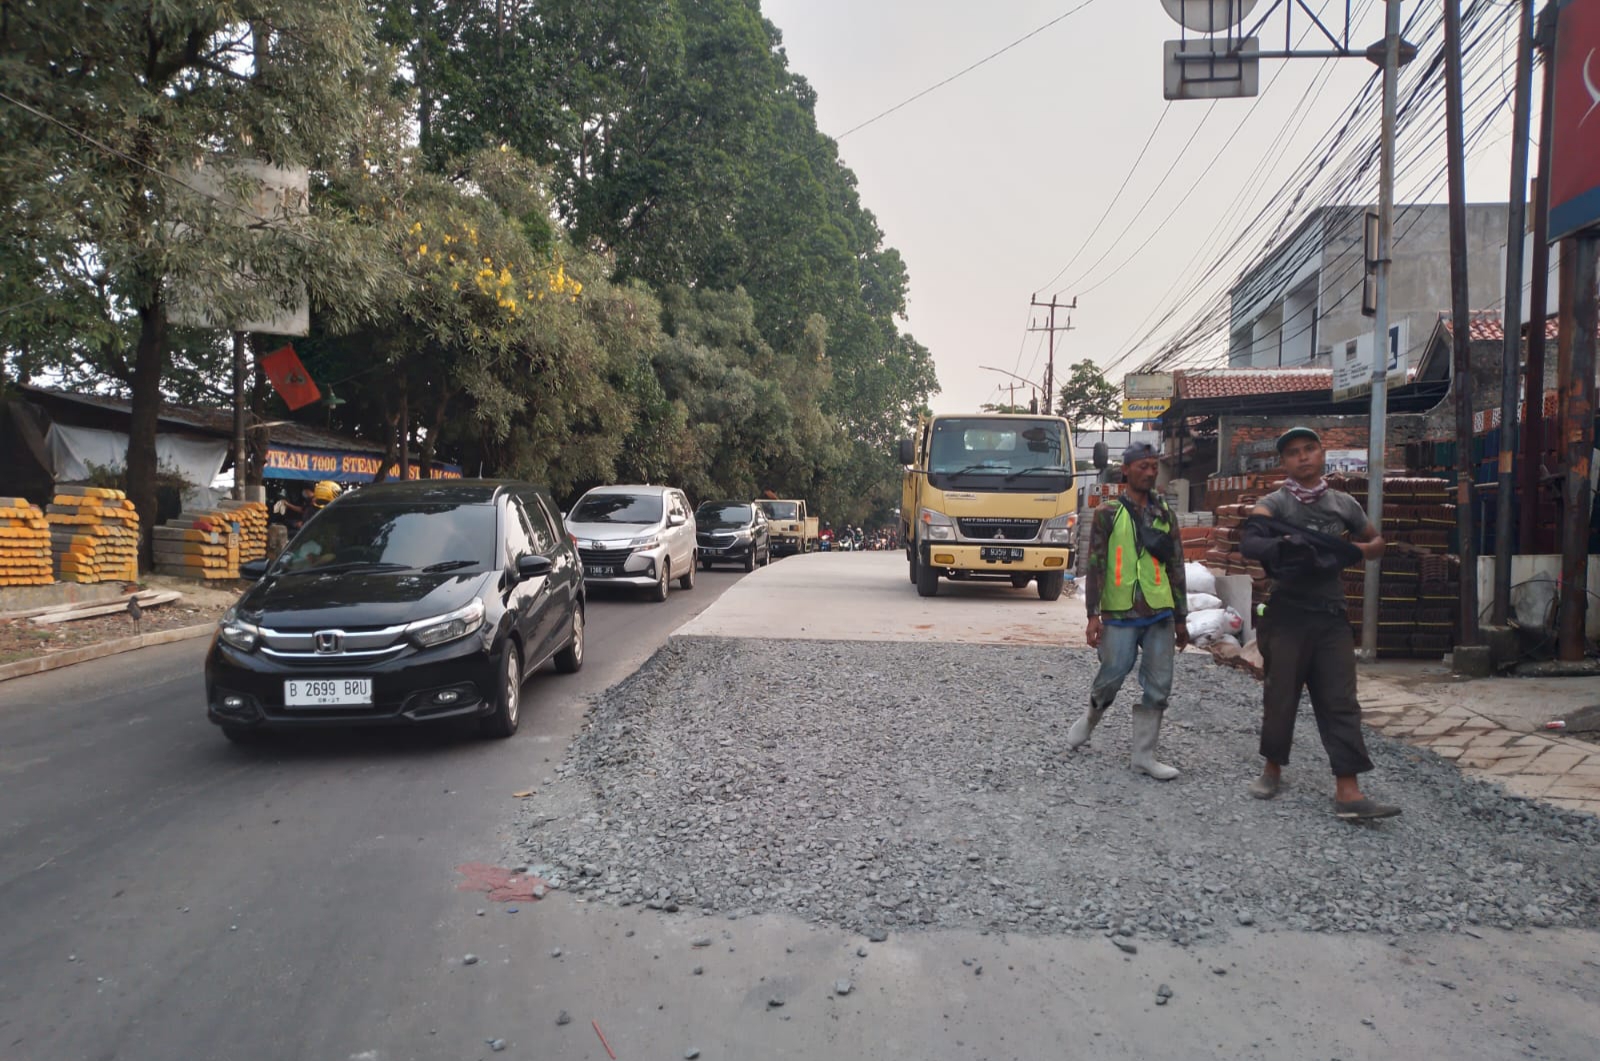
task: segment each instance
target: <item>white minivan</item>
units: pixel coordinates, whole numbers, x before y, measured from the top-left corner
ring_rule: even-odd
[[[575,541],[583,566],[585,579],[589,584],[631,586],[649,589],[653,600],[666,601],[672,579],[676,579],[683,590],[694,587],[697,528],[685,493],[673,487],[645,485],[615,485],[594,488],[583,495],[566,516],[566,526]]]

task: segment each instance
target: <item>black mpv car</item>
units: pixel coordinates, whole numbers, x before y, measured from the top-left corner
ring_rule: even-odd
[[[583,662],[585,601],[581,564],[546,492],[526,484],[483,480],[430,480],[368,486],[338,499],[311,518],[276,560],[245,563],[240,571],[258,581],[222,619],[205,662],[208,717],[236,742],[269,728],[417,723],[474,716],[487,736],[508,737],[518,729],[523,678],[550,660],[563,672],[577,671]]]
[[[694,512],[697,531],[697,552],[702,567],[708,570],[716,563],[738,563],[747,571],[753,571],[758,562],[763,566],[770,562],[770,533],[767,518],[760,508],[750,502],[732,501],[705,501]]]

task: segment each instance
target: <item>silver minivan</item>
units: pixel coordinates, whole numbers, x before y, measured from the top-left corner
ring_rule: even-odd
[[[649,589],[653,600],[666,601],[672,579],[676,579],[683,590],[692,589],[695,577],[696,527],[691,508],[683,491],[671,487],[644,485],[615,485],[594,488],[583,495],[566,516],[566,525],[575,542],[583,564],[585,580],[588,584],[630,586]]]

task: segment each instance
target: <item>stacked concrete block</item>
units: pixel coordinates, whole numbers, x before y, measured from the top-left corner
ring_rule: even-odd
[[[139,516],[122,490],[86,486],[64,485],[59,487],[46,511],[56,576],[61,581],[82,583],[129,582],[138,580]]]
[[[52,568],[50,528],[43,511],[23,498],[0,498],[0,586],[24,586],[47,585],[55,581]]]
[[[268,510],[264,502],[225,500],[219,503],[218,508],[239,525],[239,556],[241,562],[262,559],[267,556]]]
[[[239,577],[240,549],[236,520],[226,510],[205,510],[183,513],[153,530],[155,570],[162,574],[205,581],[235,580]]]

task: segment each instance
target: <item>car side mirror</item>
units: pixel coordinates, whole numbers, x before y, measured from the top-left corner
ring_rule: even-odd
[[[519,577],[526,578],[542,577],[548,575],[554,567],[551,559],[545,556],[533,554],[520,556],[516,562],[516,571]]]
[[[679,527],[684,526],[687,522],[687,518],[680,514],[670,514],[668,521],[668,525],[672,527]]]
[[[914,444],[913,440],[909,438],[905,438],[898,441],[898,460],[901,465],[909,465],[913,464],[915,459]]]
[[[242,579],[250,581],[258,581],[265,576],[270,563],[268,559],[258,559],[240,563],[239,568],[239,574]]]

